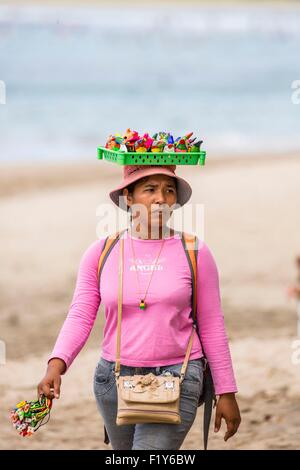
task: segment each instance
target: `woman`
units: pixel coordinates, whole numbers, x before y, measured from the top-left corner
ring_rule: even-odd
[[[203,380],[203,358],[204,352],[209,363],[218,400],[216,409],[215,432],[220,429],[222,417],[226,422],[227,430],[224,437],[225,441],[236,433],[241,419],[235,396],[237,391],[220,300],[218,272],[213,256],[205,243],[201,242],[198,247],[197,264],[197,319],[200,335],[194,335],[193,344],[185,377],[181,386],[180,404],[181,424],[150,423],[116,426],[117,392],[114,373],[118,308],[118,270],[119,240],[112,249],[101,272],[100,285],[97,276],[98,264],[105,238],[92,243],[82,257],[72,304],[49,360],[46,374],[38,386],[38,394],[59,399],[61,379],[86,342],[94,323],[100,303],[104,302],[106,319],[101,356],[96,368],[94,379],[94,391],[98,408],[102,416],[113,449],[179,449],[194,421]],[[110,198],[118,207],[130,211],[131,217],[128,230],[124,232],[124,260],[121,355],[121,374],[128,375],[153,373],[179,375],[192,328],[191,305],[191,272],[180,239],[181,233],[167,227],[166,222],[173,210],[184,205],[190,198],[193,191],[187,182],[175,174],[176,166],[129,165],[124,167],[124,179],[121,185],[110,193]]]

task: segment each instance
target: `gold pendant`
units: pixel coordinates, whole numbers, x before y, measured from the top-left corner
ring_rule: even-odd
[[[144,300],[141,300],[139,306],[140,309],[145,309],[145,305]]]

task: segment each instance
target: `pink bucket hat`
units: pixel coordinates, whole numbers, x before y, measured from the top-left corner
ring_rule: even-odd
[[[126,211],[127,207],[125,202],[120,204],[119,196],[123,196],[123,189],[132,183],[144,177],[156,174],[162,174],[175,178],[177,185],[177,204],[180,205],[174,208],[176,209],[184,205],[190,198],[192,193],[192,189],[188,182],[175,174],[176,165],[159,165],[155,166],[151,165],[125,165],[123,169],[123,183],[109,193],[110,198],[117,206]]]

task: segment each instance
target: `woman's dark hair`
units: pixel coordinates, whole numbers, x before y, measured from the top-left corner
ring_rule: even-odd
[[[131,195],[134,191],[135,185],[137,184],[137,180],[136,182],[134,182],[130,184],[127,186],[126,187],[126,188]]]

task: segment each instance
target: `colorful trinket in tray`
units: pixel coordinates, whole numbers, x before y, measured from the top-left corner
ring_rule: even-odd
[[[137,131],[132,131],[129,127],[123,135],[118,134],[110,135],[105,146],[98,146],[98,159],[104,159],[122,165],[190,165],[205,165],[206,152],[201,149],[202,140],[197,140],[197,137],[192,138],[193,132],[180,136],[175,139],[170,133],[164,132],[155,133],[152,137],[147,133],[141,136]]]

